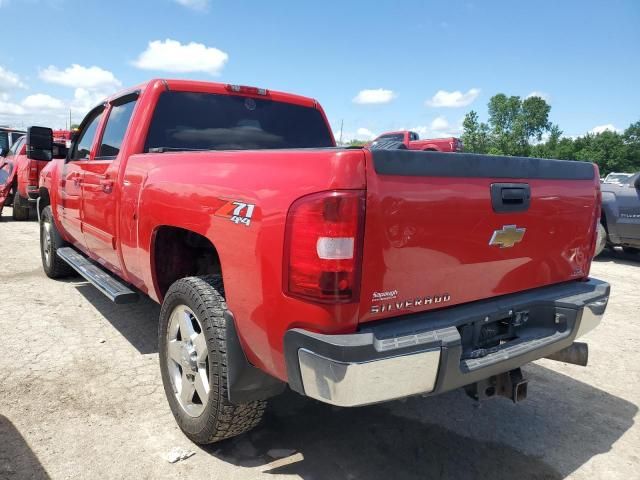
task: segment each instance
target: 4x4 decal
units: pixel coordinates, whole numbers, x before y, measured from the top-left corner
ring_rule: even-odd
[[[250,225],[255,209],[255,204],[248,203],[237,200],[229,200],[221,199],[226,202],[226,203],[219,208],[215,213],[216,216],[227,218],[237,224],[242,224],[248,227]]]

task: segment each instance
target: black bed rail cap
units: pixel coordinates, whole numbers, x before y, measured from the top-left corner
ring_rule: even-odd
[[[376,173],[383,175],[408,176],[461,177],[537,179],[586,180],[593,180],[595,171],[592,163],[580,161],[487,155],[464,153],[450,153],[426,151],[386,150],[371,150]]]

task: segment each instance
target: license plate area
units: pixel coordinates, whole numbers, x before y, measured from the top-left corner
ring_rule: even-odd
[[[539,330],[533,326],[531,330],[527,328],[532,320],[531,309],[511,309],[504,312],[486,316],[460,326],[458,326],[463,350],[461,360],[480,358],[496,352],[503,346],[507,346],[513,342],[521,340],[525,331]],[[533,323],[541,323],[542,330],[546,330],[543,324],[548,322],[531,322]],[[536,315],[537,320],[544,320],[540,315]]]

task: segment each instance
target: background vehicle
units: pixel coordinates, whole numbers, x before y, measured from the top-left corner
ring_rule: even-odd
[[[0,158],[0,217],[6,201],[10,194],[15,173],[13,162],[4,158]]]
[[[598,169],[590,163],[461,154],[452,163],[448,154],[396,150],[338,149],[321,106],[315,100],[260,88],[174,80],[155,80],[115,95],[91,111],[83,121],[66,160],[51,161],[40,174],[39,211],[43,268],[48,277],[57,278],[76,270],[116,303],[135,301],[139,291],[160,302],[159,357],[166,396],[179,426],[194,441],[205,444],[245,432],[259,422],[267,399],[289,386],[298,393],[335,405],[356,406],[419,394],[438,394],[464,385],[475,399],[503,395],[517,402],[525,398],[527,383],[518,367],[537,358],[586,359],[573,341],[597,325],[607,305],[609,285],[588,277],[600,214]],[[34,127],[29,130],[29,156],[51,158],[52,130]]]
[[[640,172],[624,180],[624,183],[605,183],[601,185],[602,193],[602,218],[601,222],[606,232],[607,244],[611,246],[621,246],[625,252],[635,254],[640,252]]]
[[[24,136],[26,132],[23,130],[15,129],[7,127],[0,127],[0,156],[4,156],[8,152],[10,148],[20,137]]]
[[[26,140],[26,136],[22,135],[11,147],[5,158],[11,161],[16,171],[12,183],[11,197],[9,202],[13,207],[13,220],[28,220],[30,217],[30,211],[35,208],[35,203],[39,194],[38,181],[40,172],[50,159],[40,159],[28,158]],[[66,154],[67,149],[65,145],[66,140],[58,137],[53,144],[53,148],[52,155],[56,158],[63,158]]]
[[[629,179],[634,175],[631,173],[625,173],[613,172],[608,174],[605,178],[603,183],[623,184],[629,181]]]
[[[371,147],[374,148],[380,143],[387,143],[391,142],[400,143],[405,146],[408,150],[419,150],[449,152],[461,152],[463,149],[463,145],[460,139],[453,137],[430,139],[420,139],[416,132],[408,131],[399,131],[395,132],[388,132],[379,136],[370,143]]]

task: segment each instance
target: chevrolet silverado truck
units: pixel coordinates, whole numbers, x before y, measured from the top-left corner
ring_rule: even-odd
[[[463,149],[463,144],[461,140],[455,137],[428,139],[420,139],[418,133],[411,131],[397,131],[395,132],[389,132],[382,134],[373,140],[369,146],[373,149],[392,149],[396,148],[412,150],[448,152],[461,152]]]
[[[606,244],[612,247],[620,245],[625,253],[635,254],[640,253],[640,172],[623,179],[618,183],[605,183],[601,184],[602,194],[602,212],[601,223],[605,233]]]
[[[584,365],[587,345],[573,341],[598,325],[608,302],[609,285],[588,276],[600,216],[599,175],[593,163],[461,154],[453,162],[447,153],[337,148],[322,107],[314,99],[253,87],[179,80],[153,80],[104,100],[84,118],[65,160],[52,160],[41,173],[38,205],[42,264],[51,279],[78,272],[115,303],[131,302],[145,294],[161,304],[158,339],[160,368],[167,400],[179,427],[196,443],[210,443],[240,434],[258,425],[268,399],[288,387],[302,395],[338,406],[358,406],[416,395],[434,395],[463,386],[476,399],[501,396],[520,402],[528,393],[520,366],[545,356]],[[29,156],[51,158],[51,130],[31,126],[27,141]]]

